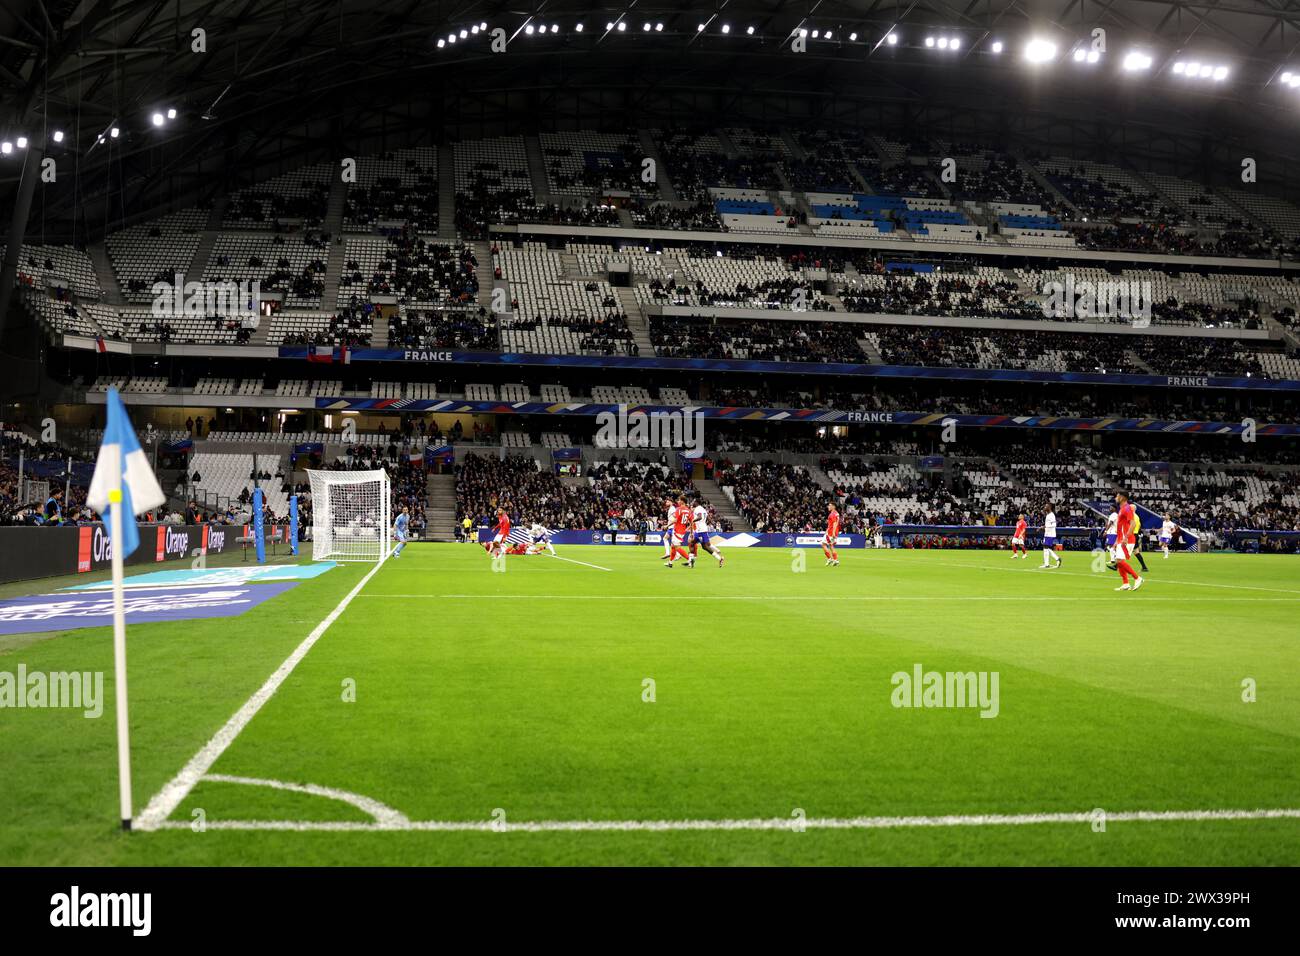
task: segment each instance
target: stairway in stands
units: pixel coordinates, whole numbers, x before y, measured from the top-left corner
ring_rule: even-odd
[[[868,338],[864,337],[857,340],[859,346],[867,356],[870,364],[881,365],[887,364],[873,342]]]
[[[536,201],[540,204],[547,204],[553,201],[551,194],[539,138],[535,135],[527,135],[525,139],[525,146],[528,163],[531,184]]]
[[[700,479],[694,481],[694,486],[703,498],[717,513],[720,517],[729,521],[736,532],[752,532],[752,525],[739,513],[734,504],[714,479]]]
[[[427,539],[435,541],[454,541],[456,512],[455,477],[449,474],[430,474],[427,479],[427,496],[426,517],[428,526],[426,531]]]
[[[479,286],[477,301],[482,307],[491,311],[491,300],[494,278],[493,263],[491,253],[491,242],[487,240],[474,240],[471,244],[473,253],[477,262],[475,271]]]
[[[648,331],[648,318],[640,304],[636,299],[634,288],[625,286],[615,286],[614,290],[622,310],[627,316],[628,324],[638,349],[638,354],[643,357],[655,355]]]
[[[454,241],[456,237],[455,208],[456,185],[454,149],[449,143],[438,147],[438,165],[439,207],[438,238],[444,241]]]
[[[123,293],[111,264],[104,242],[96,242],[89,245],[87,250],[91,259],[96,277],[102,291],[102,295],[99,301],[103,303],[118,306],[125,304]]]
[[[347,186],[340,177],[332,182],[325,215],[322,225],[322,231],[330,234],[331,238],[326,257],[326,271],[323,281],[322,301],[321,309],[332,313],[337,307],[339,285],[343,272],[346,255],[346,247],[342,239]]]
[[[668,176],[667,169],[659,153],[658,148],[649,130],[642,128],[639,132],[639,141],[642,147],[644,157],[654,160],[656,173],[656,183],[658,187],[660,198],[672,202],[677,202],[679,197]]]

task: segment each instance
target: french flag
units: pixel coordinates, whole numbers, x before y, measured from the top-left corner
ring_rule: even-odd
[[[87,505],[105,518],[105,525],[111,540],[112,508],[121,508],[121,524],[122,540],[111,542],[124,559],[140,545],[135,516],[165,503],[166,498],[137,439],[117,390],[111,387],[107,393],[107,422],[87,496]]]

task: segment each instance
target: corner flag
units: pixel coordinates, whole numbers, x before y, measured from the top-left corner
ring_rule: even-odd
[[[136,514],[163,504],[166,499],[133,430],[117,390],[110,388],[107,394],[107,423],[87,497],[87,504],[106,519],[114,551],[126,558],[138,547],[139,537],[134,518]],[[121,506],[121,542],[117,536],[112,514],[117,507]]]
[[[117,390],[110,387],[107,393],[107,423],[87,497],[87,504],[106,519],[110,540],[114,611],[114,641],[115,693],[118,747],[120,812],[123,829],[131,829],[132,807],[127,687],[123,569],[124,558],[138,547],[139,537],[134,515],[164,503],[166,499],[132,428]]]

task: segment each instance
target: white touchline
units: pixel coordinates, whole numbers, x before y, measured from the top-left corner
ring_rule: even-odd
[[[181,771],[156,794],[136,819],[135,826],[141,830],[155,829],[168,818],[268,700],[272,697],[301,660],[384,564],[379,561],[294,650],[267,680],[185,766]]]
[[[787,831],[798,829],[845,830],[1008,826],[1056,824],[1090,824],[1100,817],[1094,812],[827,818],[684,819],[680,820],[561,820],[512,822],[501,820],[374,822],[262,820],[207,820],[205,830],[345,831],[396,831],[539,833],[552,832]],[[1271,809],[1104,812],[1105,823],[1144,822],[1201,822],[1300,819],[1300,808]],[[191,824],[184,821],[166,821],[154,829],[190,829]]]
[[[962,596],[946,595],[835,595],[833,600],[849,602],[929,602],[942,601],[971,602],[1060,603],[1066,602],[1087,603],[1105,602],[1113,604],[1116,598],[1106,595],[1039,596],[985,595]],[[373,599],[436,599],[495,600],[518,599],[523,600],[546,599],[583,601],[630,600],[663,601],[663,594],[609,595],[559,594],[418,593],[371,592],[358,597]],[[791,601],[808,602],[807,595],[674,595],[672,601],[756,601],[760,602]],[[1245,597],[1203,598],[1153,597],[1145,599],[1143,603],[1211,603],[1236,602],[1256,604],[1261,603],[1300,603],[1298,596],[1293,598],[1249,598]]]

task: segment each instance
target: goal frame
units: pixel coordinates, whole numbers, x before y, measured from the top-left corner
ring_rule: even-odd
[[[312,498],[312,561],[363,562],[381,563],[388,558],[391,546],[391,482],[386,470],[335,471],[317,469],[308,471]],[[348,525],[341,524],[331,496],[335,489],[353,488],[360,491],[370,484],[375,492],[375,533],[362,535],[340,534],[348,530]],[[353,528],[365,527],[359,523],[362,515],[354,514],[351,520],[357,523]]]

